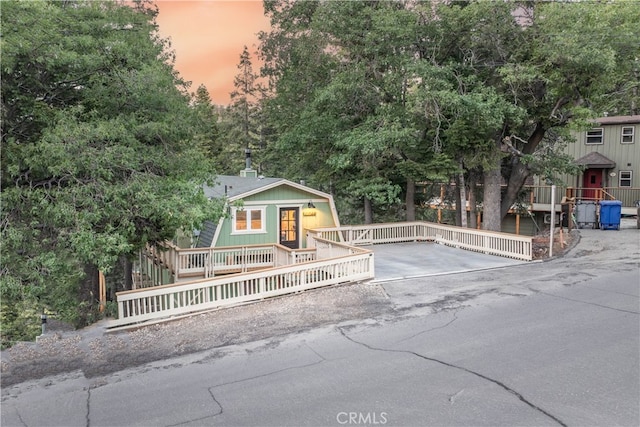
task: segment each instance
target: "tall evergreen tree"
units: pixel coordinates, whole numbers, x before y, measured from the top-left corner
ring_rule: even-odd
[[[256,84],[257,74],[254,73],[250,54],[246,45],[243,50],[240,56],[240,60],[237,66],[239,71],[234,80],[234,91],[231,92],[231,107],[238,119],[241,130],[241,142],[244,147],[248,149],[256,144],[256,132],[257,124],[255,123],[258,94],[258,89]]]
[[[219,115],[216,108],[213,104],[207,88],[202,83],[192,95],[192,107],[195,111],[195,115],[196,121],[194,129],[195,134],[194,139],[194,144],[199,144],[207,157],[217,162],[218,158],[223,150],[219,138],[219,133],[218,123]]]
[[[397,184],[403,184],[409,207],[413,180],[435,175],[463,176],[480,170],[484,179],[484,228],[499,231],[501,220],[516,201],[527,178],[534,174],[551,176],[571,169],[571,163],[562,153],[562,146],[568,142],[568,129],[586,126],[588,119],[607,111],[622,114],[635,112],[638,86],[638,21],[640,10],[630,2],[593,3],[589,2],[411,2],[362,1],[344,2],[302,2],[281,0],[265,2],[265,9],[271,18],[273,31],[261,35],[261,49],[273,89],[267,112],[278,137],[272,148],[277,157],[296,158],[282,167],[293,175],[303,170],[319,182],[329,183],[338,191],[361,197],[365,204],[365,220],[370,220],[367,198],[387,206],[395,200]],[[405,177],[405,183],[398,182],[393,176]]]
[[[407,102],[408,83],[412,78],[416,52],[412,46],[419,31],[414,14],[402,2],[330,2],[314,5],[291,3],[284,7],[269,9],[274,17],[271,22],[282,23],[277,30],[263,37],[263,47],[270,76],[274,76],[275,97],[267,104],[269,117],[274,123],[283,123],[275,128],[280,137],[274,147],[283,159],[287,152],[299,152],[297,166],[320,185],[330,183],[331,189],[353,202],[353,206],[344,206],[343,211],[361,212],[365,215],[355,220],[372,222],[375,208],[385,210],[397,204],[403,178],[412,190],[414,181],[430,174],[420,168],[435,155],[422,147],[425,134],[422,120],[412,112]],[[407,215],[413,218],[413,193],[407,190],[411,202],[407,204]],[[280,46],[281,50],[273,49],[274,45]]]
[[[95,319],[98,295],[97,271],[109,272],[122,256],[129,257],[144,245],[172,238],[179,227],[194,227],[206,219],[221,214],[221,210],[204,197],[200,185],[214,169],[193,140],[193,125],[199,121],[190,105],[186,86],[173,69],[172,55],[164,41],[157,38],[156,11],[139,2],[134,8],[110,1],[83,1],[63,2],[36,0],[27,2],[5,1],[2,5],[2,160],[0,221],[2,236],[0,282],[3,346],[36,331],[39,319],[33,313],[45,308],[80,327]]]

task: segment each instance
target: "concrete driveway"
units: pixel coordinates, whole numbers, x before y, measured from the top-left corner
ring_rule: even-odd
[[[458,249],[430,242],[409,242],[401,243],[365,246],[375,253],[375,277],[372,283],[378,283],[433,276],[491,269],[530,263],[535,263],[540,261],[523,261]],[[593,240],[594,244],[603,243],[609,249],[606,253],[602,253],[601,257],[619,258],[620,254],[616,251],[611,251],[623,241],[630,239],[638,244],[638,233],[636,217],[622,217],[619,230],[579,229],[582,238]]]
[[[365,247],[375,253],[375,277],[373,281],[375,283],[438,275],[481,270],[522,264],[528,262],[475,252],[462,249],[458,249],[431,242],[408,242],[404,243],[374,245]]]

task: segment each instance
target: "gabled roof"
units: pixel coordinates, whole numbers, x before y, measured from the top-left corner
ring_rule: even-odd
[[[332,198],[329,194],[319,191],[303,185],[292,182],[282,178],[250,177],[221,175],[216,177],[216,184],[211,187],[203,184],[204,194],[209,198],[221,198],[226,197],[229,201],[233,201],[253,195],[281,185],[286,185],[315,195],[322,198]]]
[[[631,116],[618,116],[602,117],[595,119],[595,122],[600,125],[604,125],[627,124],[636,124],[640,123],[640,115],[633,115]]]
[[[576,160],[576,164],[585,166],[588,168],[599,168],[606,169],[615,167],[616,163],[605,156],[597,152],[591,152]]]
[[[206,185],[203,186],[205,195],[210,198],[221,198],[226,197],[230,199],[234,199],[249,193],[253,194],[256,191],[272,185],[284,179],[278,178],[264,178],[233,176],[221,175],[216,177],[216,183],[214,186],[210,187]]]
[[[217,228],[217,224],[211,221],[207,220],[203,222],[203,226],[198,237],[196,245],[197,248],[210,247],[214,238]]]

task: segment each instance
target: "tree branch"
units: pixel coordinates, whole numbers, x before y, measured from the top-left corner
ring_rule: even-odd
[[[528,142],[514,135],[510,135],[512,136],[507,136],[502,139],[502,148],[501,146],[502,151],[507,151],[514,155],[518,157],[524,157],[525,153],[517,149],[511,142],[512,138],[521,142],[526,143]]]

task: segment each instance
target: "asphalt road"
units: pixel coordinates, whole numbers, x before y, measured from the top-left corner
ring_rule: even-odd
[[[348,321],[147,364],[88,379],[81,371],[22,383],[2,392],[1,426],[170,426],[174,425],[275,426],[329,426],[352,425],[448,426],[577,425],[583,426],[640,425],[640,370],[639,271],[640,240],[637,230],[608,231],[583,230],[580,244],[561,259],[494,270],[391,282],[382,285],[395,312],[362,320]]]

